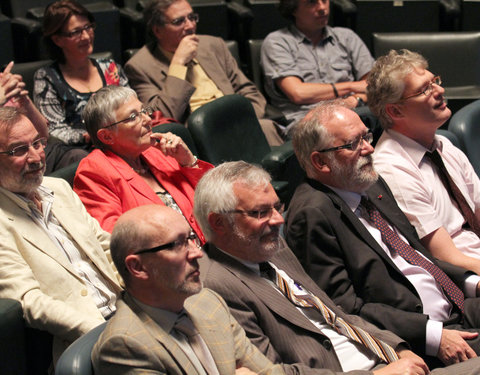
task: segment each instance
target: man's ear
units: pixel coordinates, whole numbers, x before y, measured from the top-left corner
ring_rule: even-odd
[[[310,160],[312,165],[317,173],[328,173],[330,172],[330,168],[325,162],[325,158],[323,154],[317,151],[313,151],[310,155]]]
[[[230,226],[228,221],[225,215],[211,212],[208,216],[208,221],[210,226],[214,232],[220,234],[224,234],[230,231]]]
[[[131,254],[125,258],[125,266],[132,277],[138,279],[147,280],[149,277],[147,270],[145,268],[142,263],[139,255]]]
[[[161,28],[159,25],[153,25],[152,30],[152,32],[157,40],[161,39],[162,35]]]
[[[108,129],[102,128],[97,131],[97,136],[100,141],[105,144],[110,145],[114,143],[114,141],[113,132]]]
[[[385,109],[387,114],[392,120],[399,119],[404,117],[403,110],[402,106],[398,104],[390,104],[390,103],[385,105]]]

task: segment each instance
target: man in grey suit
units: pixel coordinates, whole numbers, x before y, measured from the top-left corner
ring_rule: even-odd
[[[196,34],[196,25],[199,20],[198,16],[186,0],[151,0],[144,12],[148,31],[155,40],[145,45],[127,62],[125,69],[130,85],[134,88],[142,102],[181,122],[185,122],[192,111],[224,95],[238,94],[250,99],[270,146],[284,143],[276,126],[271,120],[264,118],[265,114],[266,100],[253,83],[245,77],[222,39],[210,36]]]
[[[225,163],[205,173],[196,188],[194,209],[196,217],[208,241],[207,252],[209,259],[204,259],[200,265],[205,286],[213,289],[225,299],[233,314],[246,331],[249,338],[274,363],[283,363],[287,374],[331,374],[351,371],[356,374],[428,374],[428,368],[421,358],[408,350],[407,344],[390,332],[380,330],[357,316],[348,315],[338,308],[304,271],[298,261],[279,236],[280,227],[283,223],[280,202],[271,185],[269,174],[257,167],[241,161]],[[375,355],[373,350],[347,337],[336,323],[343,320],[372,336],[372,340],[379,340],[396,350],[400,359],[387,365]],[[322,308],[335,317],[333,323],[327,324],[327,317],[311,306],[297,307],[289,300],[287,289],[295,296],[303,296],[304,301],[320,299]],[[455,368],[441,369],[438,373],[475,373],[472,365],[461,364]],[[290,288],[283,288],[275,282],[280,279],[279,275]]]
[[[422,245],[416,232],[398,206],[388,186],[373,168],[371,135],[357,114],[342,106],[331,104],[314,109],[294,129],[293,141],[296,154],[308,177],[296,190],[289,207],[285,229],[287,242],[309,274],[328,295],[349,313],[358,315],[381,328],[390,330],[409,342],[415,351],[430,361],[440,360],[445,364],[464,361],[480,353],[479,338],[480,298],[474,298],[479,292],[479,277],[462,268],[434,259]],[[386,225],[379,225],[378,214]],[[390,241],[395,235],[398,240]]]
[[[97,374],[135,374],[241,375],[266,374],[279,375],[284,374],[281,367],[268,361],[246,337],[245,333],[229,312],[228,308],[220,296],[208,289],[203,289],[199,276],[198,259],[202,257],[200,242],[183,216],[172,208],[158,205],[147,205],[132,209],[121,216],[114,227],[111,243],[112,257],[125,282],[126,291],[117,304],[117,313],[107,324],[92,352],[93,366]]]

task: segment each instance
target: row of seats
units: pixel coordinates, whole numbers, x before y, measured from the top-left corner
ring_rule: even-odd
[[[480,21],[474,15],[478,13],[479,1],[473,0],[331,0],[331,24],[335,26],[347,26],[357,32],[370,49],[372,46],[372,34],[376,32],[399,32],[480,30]],[[198,32],[238,41],[242,63],[247,60],[247,39],[263,39],[267,34],[288,24],[278,11],[278,0],[191,0],[192,7],[200,16]],[[44,9],[50,0],[1,0],[0,39],[3,47],[0,51],[0,66],[13,59],[18,62],[32,61],[48,58],[41,38],[41,25]],[[98,28],[96,34],[95,51],[111,50],[116,61],[121,61],[121,51],[131,48],[140,48],[147,39],[142,12],[148,0],[80,0],[96,17]]]

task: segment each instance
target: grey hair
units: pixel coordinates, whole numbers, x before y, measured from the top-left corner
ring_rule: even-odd
[[[23,116],[26,116],[24,110],[19,108],[7,106],[2,106],[4,107],[0,107],[0,132],[5,133],[8,131],[21,120]]]
[[[180,0],[153,0],[148,3],[144,9],[144,17],[148,33],[152,36],[154,36],[153,27],[157,25],[160,26],[165,24],[165,19],[164,14],[167,9],[175,2]]]
[[[101,89],[93,95],[90,98],[82,113],[82,118],[85,124],[87,131],[90,136],[92,143],[100,149],[104,149],[105,145],[97,138],[97,131],[107,125],[116,121],[115,112],[118,109],[132,98],[137,98],[136,92],[132,89],[127,87],[110,85]]]
[[[332,101],[320,105],[311,110],[305,117],[292,128],[292,142],[296,156],[301,166],[306,172],[309,177],[312,177],[315,169],[312,165],[310,157],[312,152],[330,147],[335,139],[324,125],[328,121],[333,117],[336,109],[342,105],[337,101]]]
[[[392,50],[386,55],[379,57],[376,61],[367,79],[367,97],[368,105],[373,114],[378,118],[383,128],[386,129],[393,127],[393,123],[385,108],[387,104],[394,104],[400,101],[405,89],[405,85],[404,78],[416,68],[428,69],[428,62],[421,54],[404,49],[400,50]]]
[[[243,183],[252,187],[265,186],[270,183],[271,177],[268,172],[261,168],[243,161],[224,162],[205,174],[198,183],[195,190],[194,203],[194,215],[207,240],[210,241],[214,238],[214,233],[208,221],[208,215],[211,213],[226,213],[235,209],[238,200],[233,190],[233,184],[237,182]]]

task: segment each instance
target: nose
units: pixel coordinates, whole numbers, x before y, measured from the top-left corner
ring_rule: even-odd
[[[284,219],[282,215],[275,209],[273,209],[272,214],[272,215],[269,220],[269,225],[276,226],[282,225],[284,223]]]
[[[188,259],[191,260],[192,260],[204,257],[203,256],[203,252],[202,247],[197,245],[195,241],[191,239],[192,240],[189,240],[187,244],[188,248]]]
[[[361,151],[361,155],[365,156],[373,153],[374,152],[374,148],[370,143],[363,139],[362,138]]]
[[[36,149],[31,145],[30,144],[27,154],[27,162],[32,163],[41,161],[43,157],[44,153],[44,148],[45,147],[41,146],[37,149]]]

